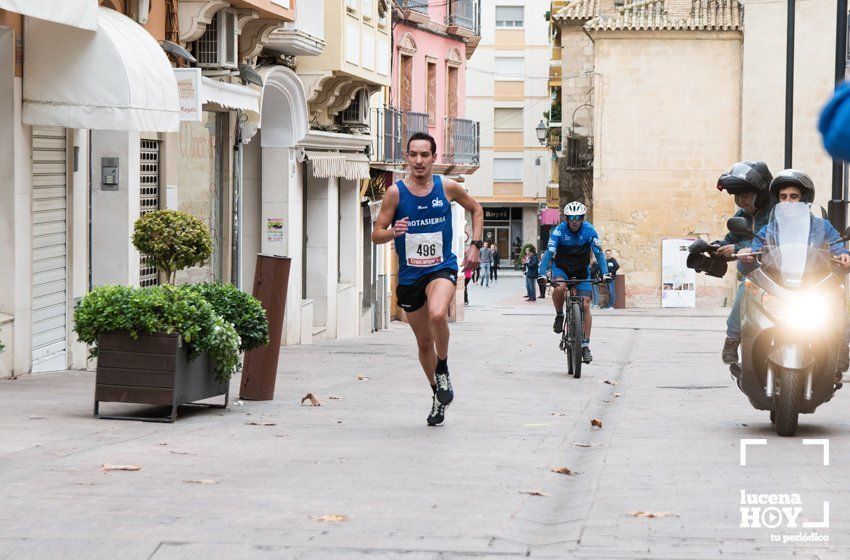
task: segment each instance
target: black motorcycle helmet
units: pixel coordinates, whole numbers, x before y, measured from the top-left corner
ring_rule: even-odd
[[[717,183],[717,190],[725,190],[732,195],[754,192],[758,195],[755,204],[756,208],[760,210],[765,208],[769,205],[770,197],[769,187],[773,178],[765,162],[749,160],[736,163],[725,173],[720,176]]]
[[[801,191],[801,202],[813,203],[815,196],[815,188],[812,179],[804,172],[794,169],[786,169],[777,174],[770,185],[770,193],[778,199],[780,188],[787,186],[797,186]]]

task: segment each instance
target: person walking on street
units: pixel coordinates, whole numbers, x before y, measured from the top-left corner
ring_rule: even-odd
[[[468,287],[472,277],[472,269],[464,266],[464,306],[469,306]]]
[[[610,249],[605,251],[606,260],[608,266],[608,270],[612,280],[607,285],[609,296],[607,309],[615,309],[616,295],[615,284],[617,273],[620,267],[611,250]],[[597,289],[597,286],[593,287]]]
[[[498,279],[498,272],[500,255],[496,244],[494,243],[491,248],[491,276],[490,278],[491,282],[496,282]]]
[[[526,248],[526,254],[523,260],[524,271],[526,283],[526,288],[527,294],[524,298],[529,301],[536,301],[536,295],[535,286],[538,275],[538,270],[540,262],[533,245]]]
[[[492,252],[489,246],[488,242],[484,242],[483,246],[479,253],[481,272],[481,285],[489,288],[490,278],[490,272],[492,261]]]
[[[483,207],[455,181],[432,173],[436,159],[436,140],[426,133],[414,133],[408,141],[406,158],[410,170],[409,175],[387,189],[371,237],[373,243],[382,244],[393,241],[399,258],[397,298],[417,341],[419,360],[433,393],[431,410],[426,420],[429,426],[443,424],[445,417],[446,407],[453,402],[454,395],[447,364],[450,334],[448,322],[449,307],[454,296],[458,270],[458,258],[452,251],[453,240],[451,203],[456,202],[472,215],[472,239],[463,260],[465,271],[478,265],[483,233]]]

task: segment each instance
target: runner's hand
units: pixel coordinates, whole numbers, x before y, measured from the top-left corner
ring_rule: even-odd
[[[397,238],[406,233],[408,229],[409,217],[404,217],[394,223],[393,228],[394,237]]]
[[[474,245],[470,245],[466,250],[465,254],[464,261],[463,271],[471,270],[473,271],[479,267],[480,260],[479,259],[479,251],[478,247]]]

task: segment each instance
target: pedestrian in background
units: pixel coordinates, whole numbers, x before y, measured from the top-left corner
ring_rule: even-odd
[[[468,290],[468,286],[472,278],[473,272],[471,268],[464,268],[464,302],[465,306],[469,306]]]
[[[614,257],[612,252],[610,249],[605,252],[609,273],[611,277],[611,282],[607,284],[608,293],[609,293],[608,309],[614,309],[616,296],[615,285],[616,276],[620,266]]]
[[[526,283],[526,288],[527,294],[524,298],[529,301],[536,301],[535,288],[536,280],[538,276],[539,258],[533,246],[526,247],[526,254],[523,258],[523,264]]]
[[[489,243],[485,241],[481,250],[480,251],[481,284],[481,285],[489,288],[490,274],[490,270],[492,262],[492,252],[489,246]]]
[[[496,282],[498,279],[498,272],[499,264],[500,257],[497,245],[494,243],[491,249],[492,257],[491,270],[491,274],[490,278],[491,282]]]

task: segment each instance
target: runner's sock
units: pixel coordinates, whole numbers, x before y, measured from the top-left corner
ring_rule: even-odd
[[[437,358],[437,364],[435,369],[435,373],[448,373],[447,362],[447,358],[445,359],[441,359]]]
[[[583,339],[582,342],[582,347],[588,347],[590,342],[589,339]]]

